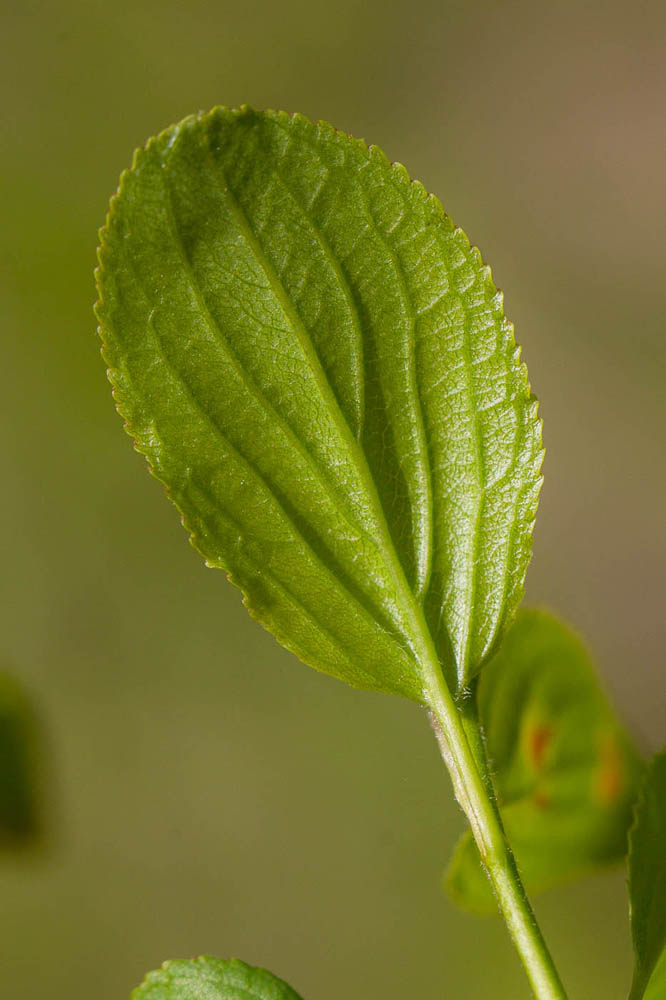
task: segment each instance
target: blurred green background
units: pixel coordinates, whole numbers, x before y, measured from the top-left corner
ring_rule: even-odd
[[[546,478],[527,599],[554,607],[588,635],[608,687],[644,750],[656,748],[664,739],[664,449],[666,142],[664,129],[666,8],[662,3],[571,3],[338,0],[336,4],[157,0],[1,1],[0,321],[3,337],[1,665],[21,676],[36,698],[48,734],[50,843],[45,851],[0,856],[0,996],[5,1000],[123,1000],[146,971],[167,958],[209,952],[267,965],[311,1000],[526,998],[529,992],[500,922],[460,915],[440,891],[440,872],[463,825],[423,713],[393,698],[356,693],[303,667],[246,617],[237,592],[190,549],[176,515],[121,431],[100,361],[92,311],[96,235],[120,171],[146,137],[188,113],[220,103],[296,109],[377,143],[435,192],[492,264],[542,405],[547,449]],[[537,908],[573,998],[624,997],[631,962],[622,871],[547,894]]]

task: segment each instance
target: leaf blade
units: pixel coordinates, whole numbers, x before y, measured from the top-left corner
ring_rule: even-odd
[[[632,939],[634,944],[635,964],[630,1000],[638,1000],[645,995],[656,998],[665,995],[663,990],[666,983],[666,750],[654,757],[647,771],[637,805],[634,825],[630,833],[629,866],[629,889]]]
[[[479,681],[479,711],[505,829],[528,893],[535,893],[621,861],[624,856],[639,772],[638,760],[597,683],[590,657],[579,638],[549,613],[529,609],[520,612],[496,657],[488,664]],[[492,913],[496,906],[471,836],[464,834],[455,850],[446,876],[449,893],[463,907],[479,913]]]
[[[502,303],[479,256],[433,198],[376,149],[298,116],[218,109],[169,129],[139,152],[112,205],[100,252],[98,316],[117,404],[135,440],[182,513],[194,543],[210,564],[224,568],[245,593],[252,614],[307,663],[355,684],[425,700],[418,649],[428,628],[452,689],[464,687],[498,641],[522,594],[540,478],[540,424]]]
[[[207,955],[191,960],[174,960],[165,962],[160,969],[148,974],[143,983],[132,992],[130,1000],[200,1000],[204,997],[208,1000],[300,1000],[299,996],[285,983],[264,969],[252,967],[236,959],[222,960]]]

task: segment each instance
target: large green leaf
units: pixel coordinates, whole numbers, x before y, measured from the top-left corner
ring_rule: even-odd
[[[224,960],[205,956],[192,960],[167,961],[159,970],[149,973],[143,984],[132,991],[131,1000],[300,1000],[299,996],[285,983],[267,971],[249,966],[238,960]]]
[[[219,109],[169,128],[138,152],[112,203],[99,254],[100,330],[119,412],[156,477],[166,484],[197,549],[244,591],[250,612],[307,663],[359,687],[393,691],[424,702],[423,649],[435,649],[453,690],[464,686],[496,646],[522,594],[540,483],[540,424],[513,334],[488,268],[432,196],[376,148],[300,116]]]
[[[575,634],[545,611],[522,611],[508,633],[500,650],[484,670],[478,685],[479,711],[504,825],[527,890],[534,892],[623,859],[641,766],[599,687],[587,651]],[[471,834],[465,833],[458,845],[447,874],[447,885],[455,900],[468,909],[491,913],[496,907]]]
[[[17,682],[6,674],[0,674],[0,845],[14,846],[23,842],[37,832],[39,823],[37,763],[39,738],[37,725],[31,701]]]
[[[635,955],[635,968],[630,1000],[640,1000],[644,995],[651,1000],[665,1000],[666,991],[666,750],[655,757],[648,770],[637,805],[635,822],[630,835],[629,864],[629,889],[632,933]]]

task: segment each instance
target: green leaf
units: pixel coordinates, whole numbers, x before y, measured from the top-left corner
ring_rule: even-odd
[[[392,691],[424,703],[423,659],[436,651],[454,691],[465,686],[494,649],[521,598],[540,483],[540,424],[513,334],[488,268],[432,196],[380,151],[322,124],[282,113],[217,109],[169,128],[136,153],[132,169],[124,174],[101,237],[98,317],[115,398],[129,432],[181,512],[194,545],[210,566],[223,568],[243,591],[250,613],[305,662],[360,688]]]
[[[149,973],[143,983],[132,992],[130,1000],[300,1000],[299,996],[285,983],[266,970],[252,967],[236,959],[224,960],[203,956],[193,960],[179,960],[165,962],[160,970]]]
[[[37,765],[38,743],[38,727],[31,702],[19,684],[15,680],[4,674],[0,674],[0,846],[17,846],[36,834],[39,824]]]
[[[599,687],[587,650],[575,634],[547,612],[522,610],[495,658],[485,667],[478,686],[479,711],[504,826],[527,890],[533,893],[621,860],[626,852],[627,836],[640,768],[638,760]],[[472,837],[467,832],[460,840],[447,873],[447,887],[458,904],[478,912],[493,912],[496,907]]]
[[[644,995],[645,1000],[666,1000],[666,948],[662,953],[653,973],[650,978],[646,989]]]
[[[644,995],[652,1000],[662,1000],[666,995],[666,874],[666,750],[653,759],[647,772],[636,809],[635,822],[630,834],[628,867],[631,926],[635,957],[635,968],[630,1000],[640,1000]]]

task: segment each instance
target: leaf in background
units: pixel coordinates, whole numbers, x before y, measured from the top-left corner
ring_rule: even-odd
[[[169,128],[136,154],[132,170],[124,174],[101,237],[98,318],[117,405],[135,442],[181,512],[194,544],[211,566],[223,568],[244,593],[249,611],[302,660],[355,686],[396,692],[423,702],[422,651],[433,642],[453,690],[465,684],[493,649],[522,594],[540,483],[540,424],[514,337],[488,269],[432,196],[376,148],[300,116],[219,109]]]
[[[299,996],[285,983],[263,969],[251,967],[238,960],[224,960],[205,956],[192,960],[166,961],[161,969],[148,974],[143,984],[132,991],[131,1000],[300,1000]]]
[[[644,996],[654,1000],[666,999],[666,872],[666,750],[655,757],[649,766],[636,808],[635,821],[630,833],[629,844],[629,890],[632,934],[635,956],[635,968],[630,1000],[639,1000]]]
[[[37,831],[39,825],[38,820],[36,759],[38,737],[37,725],[31,703],[19,685],[7,675],[0,673],[0,846],[15,846],[32,837]]]
[[[666,1000],[666,950],[664,950],[660,958],[650,979],[644,994],[644,1000]]]
[[[499,652],[485,668],[478,686],[479,710],[504,825],[528,892],[536,892],[624,858],[640,765],[599,686],[587,651],[577,636],[548,613],[532,610],[521,612],[509,631]],[[447,873],[447,886],[453,898],[463,907],[485,913],[497,910],[472,837],[466,832],[458,844]]]

